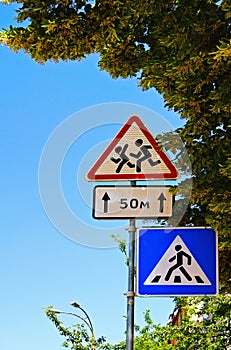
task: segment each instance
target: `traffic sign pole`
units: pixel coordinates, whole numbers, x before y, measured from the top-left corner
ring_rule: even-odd
[[[134,342],[134,304],[135,300],[134,281],[135,256],[135,241],[136,243],[135,236],[136,228],[135,223],[135,219],[131,219],[130,221],[129,219],[129,229],[128,227],[129,235],[129,255],[128,278],[128,291],[126,295],[127,297],[127,315],[126,338],[126,350],[133,350]],[[134,187],[136,186],[136,181],[131,181],[131,186]]]
[[[85,177],[89,181],[131,181],[131,187],[113,187],[97,186],[94,190],[94,198],[93,217],[96,219],[129,219],[129,237],[128,252],[129,256],[128,275],[127,310],[126,339],[126,350],[133,350],[134,344],[134,304],[135,296],[134,275],[135,259],[136,237],[136,219],[147,218],[166,218],[172,216],[172,209],[173,197],[168,188],[160,187],[136,186],[136,180],[176,180],[179,176],[178,171],[150,133],[138,116],[132,115],[88,172]]]

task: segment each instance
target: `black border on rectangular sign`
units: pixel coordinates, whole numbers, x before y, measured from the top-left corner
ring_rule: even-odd
[[[99,220],[117,220],[136,219],[157,219],[159,218],[164,220],[169,218],[171,216],[147,216],[140,216],[136,217],[132,216],[120,217],[108,217],[110,216],[104,217],[97,217],[95,214],[95,205],[96,196],[95,198],[96,188],[130,188],[128,189],[134,188],[132,189],[139,188],[174,188],[174,186],[166,185],[168,186],[156,186],[140,185],[132,187],[133,186],[125,185],[118,185],[120,186],[113,185],[109,185],[103,186],[105,185],[100,186],[100,185],[94,187],[93,198],[92,215],[94,219]],[[175,200],[175,195],[172,195],[172,207],[173,207]]]

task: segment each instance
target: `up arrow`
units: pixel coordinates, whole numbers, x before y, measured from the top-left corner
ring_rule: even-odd
[[[110,198],[107,192],[105,192],[105,193],[102,198],[102,199],[104,202],[104,213],[107,213],[108,211],[108,202],[110,199]]]
[[[166,198],[163,193],[164,192],[162,192],[159,197],[158,200],[160,201],[159,212],[162,213],[163,213],[164,209],[164,202],[166,199]]]

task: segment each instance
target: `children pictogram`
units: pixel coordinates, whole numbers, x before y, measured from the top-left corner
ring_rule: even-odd
[[[117,168],[115,169],[116,173],[120,173],[125,164],[126,165],[130,168],[135,168],[136,166],[136,172],[139,173],[142,171],[142,164],[144,161],[148,161],[148,162],[152,167],[157,165],[161,163],[159,159],[155,161],[152,159],[152,155],[149,150],[153,147],[149,144],[143,145],[143,140],[138,138],[135,142],[135,147],[136,145],[139,149],[137,153],[129,152],[129,145],[127,144],[122,145],[124,146],[118,146],[113,150],[120,156],[118,157],[111,157],[110,160],[116,164],[118,164]]]
[[[109,158],[116,164],[118,163],[118,167],[116,169],[116,173],[120,173],[120,172],[125,164],[130,168],[134,168],[135,166],[135,164],[132,164],[130,161],[128,156],[127,156],[126,152],[128,148],[128,144],[125,144],[123,147],[119,146],[118,145],[115,149],[115,151],[120,157],[117,158],[113,157]]]
[[[146,180],[151,179],[155,180],[160,179],[177,179],[179,175],[177,170],[168,157],[162,150],[150,132],[143,123],[138,116],[133,115],[129,119],[93,165],[86,175],[86,179],[89,181],[115,181],[139,180],[143,179]]]
[[[149,145],[143,145],[143,141],[142,139],[138,139],[135,141],[135,145],[140,149],[136,154],[134,153],[130,153],[130,155],[136,159],[137,159],[136,166],[136,172],[139,173],[141,172],[141,167],[143,162],[147,160],[151,166],[153,166],[157,165],[162,162],[159,159],[155,161],[152,159],[152,155],[149,150],[150,149],[152,149],[152,147],[149,143]]]

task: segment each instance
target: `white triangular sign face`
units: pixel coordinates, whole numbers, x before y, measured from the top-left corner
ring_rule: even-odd
[[[144,285],[211,285],[211,283],[195,259],[192,254],[183,241],[180,236],[177,236],[147,278],[144,283]]]
[[[103,153],[86,175],[87,181],[120,181],[150,179],[174,179],[178,178],[178,173],[175,167],[164,152],[160,148],[156,141],[138,116],[131,116],[127,122],[122,128]]]

